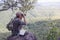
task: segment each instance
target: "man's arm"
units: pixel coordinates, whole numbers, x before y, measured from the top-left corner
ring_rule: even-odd
[[[22,25],[26,25],[26,21],[25,17],[23,17],[23,21],[19,20],[19,24]]]
[[[24,22],[26,25],[26,19],[24,15],[23,19],[24,17]]]

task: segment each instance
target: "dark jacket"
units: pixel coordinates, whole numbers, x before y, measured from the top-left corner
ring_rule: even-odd
[[[15,18],[13,22],[13,28],[14,30],[18,30],[19,27],[21,29],[23,25],[26,25],[26,23],[25,23],[18,18]]]
[[[23,25],[26,25],[26,23],[25,23],[18,18],[15,18],[13,22],[13,26],[12,35],[17,35],[18,34],[20,29],[21,29]]]
[[[21,29],[23,25],[26,25],[26,23],[25,23],[18,18],[15,17],[15,18],[8,23],[7,28],[8,29],[12,31],[12,36],[17,35],[18,34],[20,29]],[[9,25],[13,25],[13,27],[9,27]]]

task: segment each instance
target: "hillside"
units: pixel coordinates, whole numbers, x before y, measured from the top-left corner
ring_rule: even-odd
[[[47,36],[49,33],[51,28],[52,29],[54,25],[55,27],[57,27],[59,33],[59,29],[60,29],[60,7],[59,6],[60,6],[60,3],[50,3],[49,5],[48,3],[45,4],[44,2],[44,5],[41,3],[41,4],[35,5],[35,8],[29,11],[28,12],[26,17],[27,22],[28,23],[26,27],[32,32],[35,34],[35,33],[38,39],[38,40],[47,40]],[[11,9],[8,10],[7,11],[0,11],[0,40],[5,40],[8,35],[10,35],[10,32],[6,29],[6,25],[11,20],[11,18],[14,17],[16,12],[19,10],[14,10],[14,12],[11,11]],[[50,23],[53,23],[53,24]],[[53,25],[53,24],[55,24]],[[48,4],[48,5],[47,4]],[[56,5],[55,5],[56,4]],[[60,35],[59,36],[60,36]],[[58,38],[58,37],[57,38]]]

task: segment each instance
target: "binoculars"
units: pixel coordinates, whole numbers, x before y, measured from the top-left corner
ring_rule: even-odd
[[[22,16],[26,16],[26,14],[21,14]]]

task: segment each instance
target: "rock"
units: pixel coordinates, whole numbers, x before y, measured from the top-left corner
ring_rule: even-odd
[[[26,32],[25,35],[23,35],[11,36],[7,37],[7,40],[37,40],[35,35],[34,34],[30,32]]]

